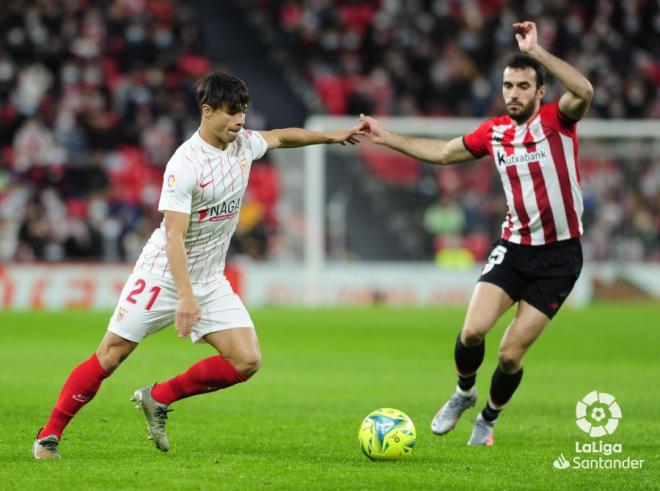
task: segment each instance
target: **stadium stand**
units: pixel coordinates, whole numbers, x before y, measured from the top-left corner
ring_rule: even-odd
[[[660,64],[657,53],[660,36],[657,24],[658,2],[595,1],[509,2],[501,0],[448,2],[429,0],[386,1],[370,0],[307,1],[303,0],[243,0],[253,13],[260,12],[272,25],[286,51],[321,96],[330,114],[360,114],[483,116],[503,112],[499,92],[502,65],[514,42],[509,30],[516,19],[538,18],[542,44],[555,54],[580,68],[598,89],[588,116],[601,118],[628,117],[660,117]]]
[[[186,2],[109,0],[101,2],[36,2],[10,0],[0,4],[0,261],[133,260],[160,217],[155,211],[163,168],[171,152],[198,126],[193,81],[216,65],[205,56],[203,36],[193,10]],[[363,0],[312,1],[294,0],[240,0],[245,12],[276,34],[268,43],[307,81],[330,114],[486,116],[502,112],[498,88],[503,57],[494,56],[513,46],[508,26],[517,18],[539,18],[539,2],[513,3],[500,0],[458,2]],[[391,258],[424,259],[458,244],[480,261],[502,220],[502,194],[487,165],[482,164],[438,171],[413,161],[366,147],[358,153],[368,172],[357,172],[352,192],[365,195],[376,185],[396,206],[375,209],[365,221],[402,224],[393,235]],[[548,2],[539,21],[543,44],[584,71],[598,89],[589,117],[660,118],[660,68],[657,2]],[[593,259],[660,259],[660,169],[649,156],[625,161],[603,155],[582,158],[582,175],[585,194],[586,249]],[[256,258],[269,258],[270,244],[277,240],[279,183],[276,167],[267,162],[255,163],[234,250]],[[366,205],[373,199],[360,195],[356,199]],[[347,175],[330,176],[332,181],[345,179]],[[383,248],[371,242],[372,252]],[[266,31],[255,27],[255,37]],[[549,98],[558,90],[551,84]]]
[[[117,0],[101,2],[31,2],[12,0],[0,5],[0,157],[2,161],[0,188],[0,259],[24,261],[96,260],[115,261],[135,259],[159,218],[156,209],[164,166],[176,147],[197,128],[198,118],[193,82],[212,68],[212,62],[203,55],[203,43],[193,10],[182,2],[155,0],[136,2]],[[259,201],[252,196],[265,196],[265,212],[252,216],[250,225],[242,228],[250,234],[260,224],[274,226],[272,186],[261,178],[245,201]],[[269,170],[269,163],[259,163],[266,169],[255,172],[258,177]],[[252,254],[264,254],[262,248],[251,248]]]
[[[327,112],[334,115],[368,113],[377,115],[486,116],[504,113],[500,93],[501,69],[507,55],[515,50],[509,26],[519,18],[538,18],[543,45],[581,69],[593,82],[597,90],[588,118],[656,118],[660,117],[660,60],[657,48],[660,36],[655,24],[660,13],[657,2],[522,2],[488,1],[443,2],[428,0],[387,1],[371,0],[306,1],[302,0],[242,0],[257,25],[269,24],[282,49],[322,100]],[[426,199],[430,171],[407,158],[367,147],[359,155],[373,175],[360,178],[381,180],[380,193],[386,193],[385,202],[399,204],[378,218],[384,223],[408,223],[412,226],[397,229],[390,239],[407,237],[406,258],[429,257],[444,250],[449,242],[470,251],[475,260],[483,260],[489,237],[497,236],[503,209],[500,186],[488,177],[490,171],[483,165],[437,171],[437,190]],[[582,160],[585,196],[586,253],[590,259],[660,260],[660,221],[658,217],[659,171],[652,158],[642,154],[632,161],[602,156]],[[437,228],[432,217],[442,215],[436,202],[456,201],[463,226],[448,232]],[[550,80],[547,100],[557,97],[559,88]]]

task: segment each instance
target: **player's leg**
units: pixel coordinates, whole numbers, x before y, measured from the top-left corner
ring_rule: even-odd
[[[440,435],[451,431],[464,411],[475,405],[477,397],[475,387],[477,372],[484,358],[485,344],[484,340],[487,333],[495,324],[502,314],[506,312],[514,302],[510,295],[501,287],[492,283],[484,281],[477,283],[470,302],[462,330],[457,338],[454,351],[454,356],[458,379],[456,391],[437,413],[432,422],[431,427],[433,432]]]
[[[58,446],[65,428],[81,408],[92,400],[98,391],[104,379],[110,376],[123,360],[125,360],[138,344],[122,338],[111,332],[107,332],[97,351],[79,365],[72,371],[62,387],[59,396],[48,420],[37,436],[33,445],[33,454],[36,459],[46,459],[59,458]]]
[[[36,458],[56,458],[58,445],[64,428],[79,410],[94,397],[104,379],[108,377],[135,348],[144,337],[171,323],[176,302],[176,291],[173,285],[158,284],[158,279],[139,273],[132,273],[127,280],[114,313],[108,324],[108,330],[96,352],[88,359],[74,369],[65,383],[49,420],[37,436],[33,449]]]
[[[499,356],[499,362],[492,376],[488,402],[478,417],[468,444],[473,445],[493,445],[493,428],[498,415],[509,401],[519,385],[523,375],[522,360],[528,349],[541,334],[550,320],[548,316],[522,299],[519,304],[516,316],[506,330],[500,345]]]
[[[499,413],[515,392],[522,378],[522,358],[532,344],[540,335],[549,321],[558,311],[570,293],[579,275],[582,265],[582,253],[579,241],[572,240],[546,248],[526,248],[518,251],[517,260],[526,278],[525,284],[520,290],[520,300],[517,314],[505,333],[500,346],[499,363],[492,378],[489,401],[477,420],[469,443],[482,445],[492,443],[492,429]]]
[[[470,395],[475,385],[477,372],[484,358],[485,342],[485,336],[490,331],[501,316],[513,305],[514,301],[506,291],[498,285],[487,282],[479,282],[474,291],[466,316],[463,327],[456,341],[454,357],[458,376],[457,389],[462,395]]]
[[[204,340],[215,348],[219,354],[198,361],[184,372],[164,382],[150,385],[138,389],[134,392],[133,399],[144,412],[150,437],[158,449],[165,452],[169,450],[169,440],[165,427],[170,403],[196,395],[217,391],[248,380],[260,367],[261,357],[254,327],[242,327],[213,332],[203,336]]]
[[[259,369],[261,361],[260,351],[252,320],[240,299],[225,280],[211,286],[194,285],[202,315],[201,320],[193,328],[191,336],[193,342],[203,341],[213,346],[219,354],[204,359],[194,364],[184,372],[164,382],[143,387],[135,391],[134,398],[143,409],[147,422],[150,435],[159,450],[166,452],[169,448],[169,441],[165,429],[165,425],[170,403],[196,395],[220,390],[245,381]]]
[[[261,356],[257,339],[254,328],[250,327],[242,327],[213,332],[202,337],[217,350],[218,354],[204,359],[194,364],[186,371],[165,382],[157,384],[153,387],[151,394],[157,401],[168,405],[176,401],[192,396],[209,392],[213,392],[245,381],[257,371],[261,364]]]

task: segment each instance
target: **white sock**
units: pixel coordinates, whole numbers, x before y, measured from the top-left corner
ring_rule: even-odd
[[[476,385],[473,385],[470,389],[466,390],[461,389],[457,384],[456,389],[456,393],[457,393],[461,396],[466,398],[471,397],[473,396],[476,390]]]

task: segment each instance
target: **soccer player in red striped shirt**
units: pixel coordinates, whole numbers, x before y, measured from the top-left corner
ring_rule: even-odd
[[[502,89],[507,114],[487,120],[471,133],[448,141],[409,137],[388,131],[375,119],[361,115],[358,130],[375,143],[382,144],[415,158],[442,165],[462,162],[491,155],[501,178],[507,201],[507,211],[500,239],[496,241],[473,293],[462,330],[456,341],[455,356],[458,378],[456,391],[434,417],[431,426],[433,432],[440,435],[451,431],[464,411],[476,404],[477,396],[475,386],[477,371],[483,360],[485,335],[514,303],[518,303],[517,312],[500,342],[499,363],[492,377],[488,401],[476,420],[468,445],[492,445],[494,424],[500,412],[518,387],[523,374],[522,361],[526,352],[558,310],[575,284],[582,266],[581,245],[583,200],[577,163],[578,143],[575,124],[585,115],[593,95],[591,83],[573,67],[549,53],[538,44],[536,24],[526,21],[513,26],[520,53],[514,56],[504,69]],[[567,90],[557,101],[542,103],[544,92],[544,68],[553,74]]]

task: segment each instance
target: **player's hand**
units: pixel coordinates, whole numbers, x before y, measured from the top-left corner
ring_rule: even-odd
[[[175,327],[179,337],[183,338],[190,336],[192,328],[201,318],[201,311],[195,299],[192,297],[181,297],[178,303],[175,314]]]
[[[327,143],[339,143],[342,145],[349,143],[353,145],[360,141],[356,138],[357,132],[358,131],[354,128],[350,129],[343,129],[327,132],[327,137],[331,140]]]
[[[386,144],[388,139],[389,133],[379,121],[372,117],[361,114],[358,121],[358,126],[356,126],[357,134],[359,135],[368,137],[371,141],[377,144]]]
[[[518,45],[520,50],[525,53],[530,53],[538,47],[538,35],[536,25],[534,22],[528,21],[518,23],[514,23],[513,27]]]

